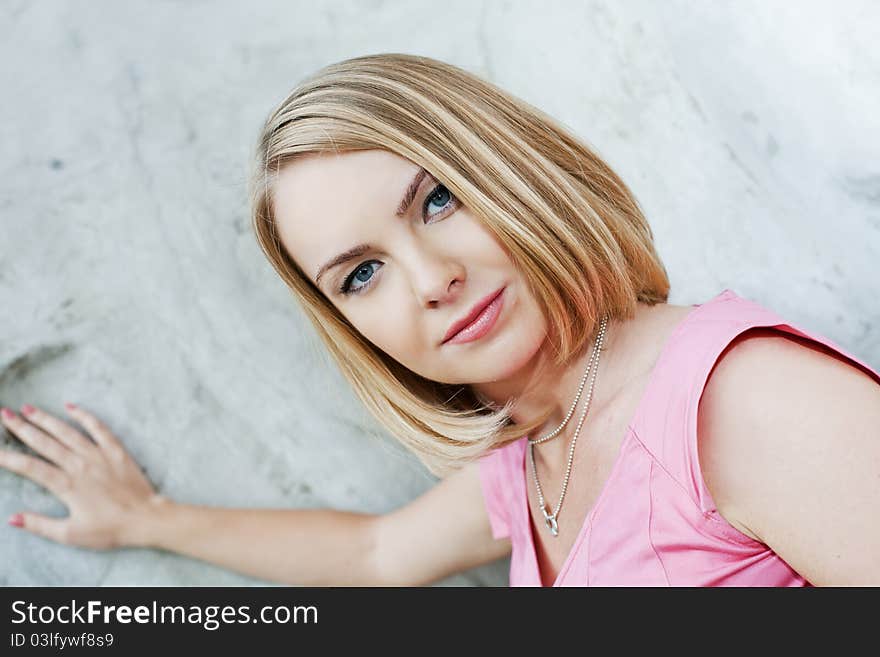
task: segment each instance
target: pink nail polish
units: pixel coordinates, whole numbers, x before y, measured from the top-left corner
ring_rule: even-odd
[[[5,407],[4,406],[0,412],[4,418],[8,419],[12,419],[15,417],[15,413]]]
[[[28,404],[24,404],[21,408],[21,412],[26,415],[33,413],[35,409],[32,405]]]
[[[77,408],[76,405],[70,402],[65,402],[65,407],[71,410],[75,410]]]
[[[22,514],[18,513],[11,516],[8,520],[8,525],[19,527],[23,527],[24,523]]]

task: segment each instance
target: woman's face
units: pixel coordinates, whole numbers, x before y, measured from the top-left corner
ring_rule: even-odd
[[[365,338],[410,370],[437,382],[462,384],[502,381],[511,377],[537,353],[546,337],[546,321],[504,248],[449,191],[413,162],[384,150],[307,155],[287,165],[280,173],[275,192],[275,212],[282,244],[302,270]],[[476,324],[483,325],[496,308],[496,320],[482,337],[464,342],[443,342],[453,323],[468,316],[474,306],[503,288],[500,297]],[[344,261],[336,256],[363,245]],[[415,193],[407,207],[408,190]]]

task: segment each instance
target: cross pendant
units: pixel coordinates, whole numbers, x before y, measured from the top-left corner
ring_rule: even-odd
[[[546,526],[553,536],[558,536],[558,526],[555,514],[548,514],[547,510],[546,508],[542,508]]]

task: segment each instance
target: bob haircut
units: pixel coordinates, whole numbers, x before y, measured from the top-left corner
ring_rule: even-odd
[[[272,194],[279,170],[304,154],[374,149],[388,150],[421,166],[452,192],[495,237],[523,276],[547,319],[549,344],[557,366],[582,353],[598,333],[600,318],[632,318],[638,301],[653,304],[667,301],[669,286],[667,273],[655,250],[652,233],[634,197],[619,177],[586,145],[548,115],[469,72],[434,59],[406,54],[390,53],[356,57],[329,65],[306,78],[269,114],[259,137],[250,185],[252,221],[261,250],[291,290],[344,375],[373,416],[435,475],[444,476],[488,451],[529,434],[545,422],[550,413],[528,425],[516,425],[510,417],[515,398],[500,409],[477,396],[470,385],[437,383],[413,372],[367,341],[300,269],[280,243],[273,218]]]

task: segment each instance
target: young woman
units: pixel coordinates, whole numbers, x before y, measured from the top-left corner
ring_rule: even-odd
[[[40,409],[22,407],[23,418],[4,408],[4,426],[47,460],[12,451],[0,452],[0,465],[48,488],[70,508],[69,518],[53,519],[25,512],[10,522],[54,541],[89,547],[151,546],[184,554],[269,580],[297,584],[422,585],[511,554],[510,585],[880,585],[880,374],[835,344],[726,289],[701,305],[666,304],[670,286],[649,227],[628,187],[590,149],[548,116],[465,71],[431,59],[396,54],[359,57],[326,67],[298,86],[269,116],[260,139],[252,184],[253,222],[261,248],[291,290],[356,392],[379,421],[442,479],[432,491],[383,516],[331,510],[220,509],[177,503],[156,492],[110,430],[93,413],[71,406],[68,412],[86,433]]]

